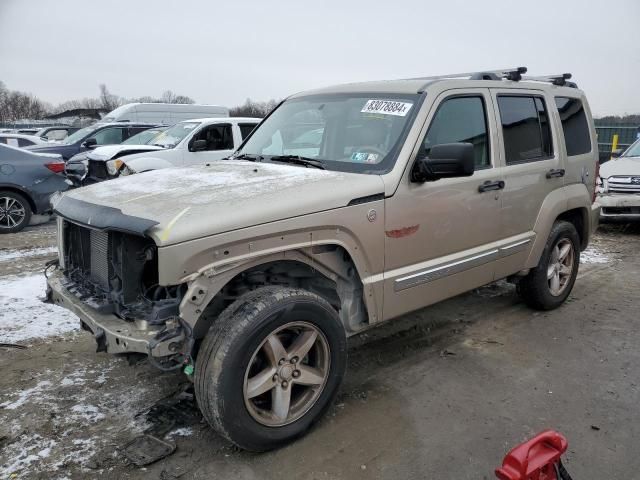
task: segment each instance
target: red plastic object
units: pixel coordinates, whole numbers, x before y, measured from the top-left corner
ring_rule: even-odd
[[[560,461],[561,455],[567,450],[568,442],[564,436],[554,430],[547,430],[540,433],[530,440],[514,448],[506,455],[500,468],[496,469],[495,474],[501,480],[561,480],[558,476],[556,466]]]

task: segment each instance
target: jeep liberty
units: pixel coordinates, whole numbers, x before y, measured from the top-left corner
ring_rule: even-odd
[[[94,334],[100,351],[112,353],[141,352],[162,370],[182,369],[193,380],[198,404],[210,426],[244,450],[263,451],[281,446],[304,433],[321,417],[335,397],[346,369],[347,337],[426,306],[500,279],[514,281],[525,303],[536,309],[555,309],[567,299],[576,279],[581,254],[598,222],[599,207],[594,201],[598,153],[594,125],[585,95],[564,75],[526,78],[522,68],[414,79],[349,84],[296,94],[283,101],[245,140],[230,158],[199,166],[154,171],[98,184],[59,195],[53,202],[58,224],[59,261],[48,272],[48,299],[79,315],[82,327]]]

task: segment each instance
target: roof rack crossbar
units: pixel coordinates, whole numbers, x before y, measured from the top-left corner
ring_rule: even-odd
[[[522,79],[522,75],[527,72],[527,67],[510,67],[501,69],[470,72],[449,74],[433,76],[410,78],[407,80],[423,80],[430,81],[443,79],[464,78],[487,79],[505,79],[514,81],[518,81]],[[421,93],[427,85],[425,84],[417,93]]]
[[[548,82],[554,85],[559,86],[564,86],[568,84],[571,86],[576,85],[572,82],[566,82],[573,77],[571,73],[561,73],[563,74],[558,74],[538,76],[527,76],[523,77],[524,80],[533,81]]]

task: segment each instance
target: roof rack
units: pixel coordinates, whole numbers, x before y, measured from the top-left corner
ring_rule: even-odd
[[[571,73],[563,73],[561,74],[548,75],[540,76],[526,76],[522,77],[523,80],[534,81],[547,82],[557,86],[568,86],[573,88],[577,88],[577,84],[573,82],[566,82],[573,77]]]
[[[504,79],[513,81],[528,80],[533,81],[548,82],[558,86],[567,86],[577,88],[576,83],[566,81],[571,78],[571,73],[565,73],[556,75],[536,76],[523,76],[527,71],[527,67],[512,67],[500,69],[472,72],[449,74],[434,76],[412,78],[408,80],[424,80],[430,82],[436,80],[444,79],[467,78],[471,80],[499,80]],[[426,82],[417,92],[422,93],[427,85]]]
[[[467,78],[475,80],[498,80],[503,79],[515,81],[518,81],[522,79],[522,75],[527,72],[527,67],[512,67],[508,68],[461,73],[447,74],[443,75],[411,78],[407,80],[425,80],[429,81],[444,79],[463,78]],[[417,92],[421,94],[426,85],[426,84]]]

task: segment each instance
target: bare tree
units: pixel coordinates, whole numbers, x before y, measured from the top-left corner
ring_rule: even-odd
[[[248,97],[243,105],[237,106],[230,109],[230,116],[236,117],[236,116],[260,118],[264,117],[272,111],[276,107],[279,102],[274,99],[269,100],[265,102],[259,102],[253,101]]]
[[[182,104],[192,104],[196,101],[187,96],[175,94],[172,90],[165,90],[160,98],[158,103]]]
[[[107,88],[106,84],[99,84],[100,94],[100,99],[101,105],[105,110],[110,111],[116,108],[124,103],[122,99],[119,97],[110,93]]]
[[[30,94],[7,89],[4,83],[0,82],[0,122],[9,122],[21,119],[41,119],[51,107],[49,105]]]

